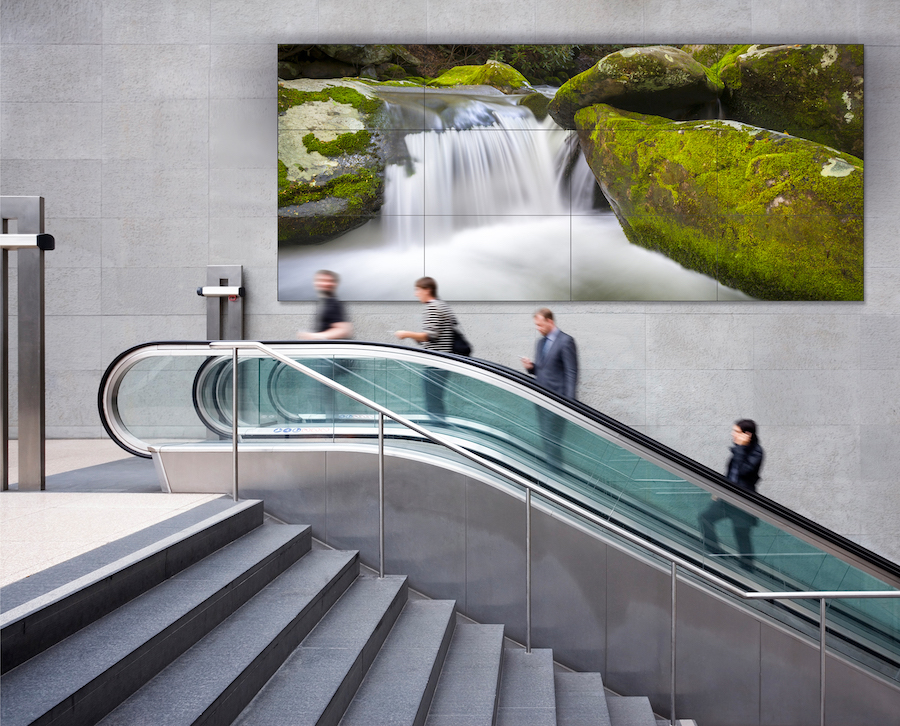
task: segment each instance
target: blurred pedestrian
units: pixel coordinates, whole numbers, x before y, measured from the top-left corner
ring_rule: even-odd
[[[298,331],[296,335],[297,339],[312,340],[323,340],[348,339],[352,337],[353,326],[345,312],[343,304],[336,295],[339,279],[338,274],[329,270],[319,270],[314,275],[314,286],[318,294],[318,300],[314,331]]]
[[[715,523],[726,518],[732,521],[739,558],[739,566],[748,571],[753,571],[753,550],[750,529],[758,523],[758,519],[753,515],[723,500],[716,497],[700,515],[699,520],[705,548],[709,553],[724,554],[716,533]],[[727,466],[726,477],[729,482],[746,491],[755,492],[760,477],[759,473],[764,459],[764,452],[759,442],[755,421],[748,419],[740,419],[732,426],[732,436],[731,457]]]
[[[573,337],[560,330],[555,321],[553,313],[549,308],[541,308],[534,313],[535,328],[541,335],[536,345],[534,360],[522,356],[521,361],[525,369],[534,376],[537,383],[553,392],[571,399],[575,399],[578,375],[577,348]],[[565,418],[541,406],[537,406],[537,416],[547,463],[554,468],[561,468],[563,462],[562,443],[565,432]]]
[[[423,314],[422,331],[396,330],[395,335],[399,340],[412,339],[425,349],[449,353],[453,351],[453,336],[457,320],[447,303],[438,298],[437,284],[433,277],[424,276],[415,281],[414,295],[426,308]],[[449,371],[441,368],[426,367],[423,373],[423,381],[426,410],[433,419],[443,423],[445,416],[444,392],[446,388]]]

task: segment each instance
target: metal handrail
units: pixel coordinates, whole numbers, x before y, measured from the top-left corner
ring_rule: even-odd
[[[255,349],[296,370],[378,413],[379,489],[379,576],[384,578],[384,421],[386,417],[457,454],[522,487],[525,491],[526,515],[526,652],[531,653],[531,526],[532,492],[536,491],[541,497],[669,562],[671,577],[671,668],[670,723],[675,725],[676,663],[676,596],[679,567],[715,587],[747,600],[816,599],[820,600],[819,635],[820,673],[819,683],[820,725],[825,726],[826,603],[830,599],[900,598],[900,591],[823,591],[769,592],[745,591],[727,581],[607,520],[551,491],[497,465],[367,398],[260,342],[252,341],[212,341],[207,344],[209,348],[231,349],[233,358],[232,384],[232,412],[233,498],[238,500],[238,349]]]

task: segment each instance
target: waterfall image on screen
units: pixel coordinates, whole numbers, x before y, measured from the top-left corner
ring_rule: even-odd
[[[859,45],[551,45],[281,45],[278,68],[278,299],[315,300],[312,276],[318,268],[338,271],[344,300],[410,300],[415,279],[428,274],[439,281],[441,297],[450,300],[545,301],[586,300],[863,300],[863,47]]]

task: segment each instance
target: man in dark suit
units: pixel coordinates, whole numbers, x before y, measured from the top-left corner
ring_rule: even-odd
[[[536,382],[553,392],[574,400],[576,393],[578,370],[577,352],[574,339],[556,326],[552,311],[547,308],[540,308],[534,315],[535,326],[542,337],[537,341],[535,359],[521,358],[523,365],[528,372],[535,376]],[[547,463],[556,468],[561,467],[563,461],[561,444],[565,428],[565,419],[558,415],[538,405],[537,410],[538,422],[542,437]]]

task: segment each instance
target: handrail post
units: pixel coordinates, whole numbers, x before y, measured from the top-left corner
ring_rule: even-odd
[[[670,722],[672,726],[675,726],[676,720],[675,710],[676,690],[676,629],[677,581],[677,563],[674,561],[670,561],[671,581],[671,628],[670,639],[671,661],[670,706]]]
[[[384,413],[379,411],[378,414],[378,448],[379,506],[379,578],[384,578],[385,574],[385,545],[384,528],[385,510],[384,455]]]
[[[826,597],[820,598],[820,624],[819,628],[820,652],[819,696],[820,718],[820,726],[825,726],[825,693],[826,661]]]
[[[233,485],[233,501],[238,502],[238,400],[239,396],[238,379],[238,346],[233,347],[232,360],[233,369],[232,374],[232,463]]]
[[[530,487],[526,489],[526,497],[525,501],[526,511],[526,652],[531,654],[532,614],[532,501],[532,491]]]

